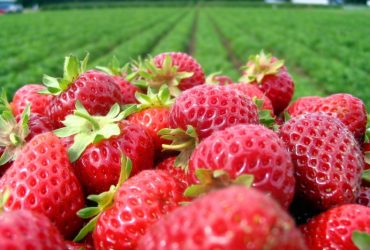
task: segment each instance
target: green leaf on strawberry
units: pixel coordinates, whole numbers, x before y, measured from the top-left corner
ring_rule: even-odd
[[[172,141],[172,144],[163,144],[162,146],[163,150],[169,150],[178,151],[181,153],[176,157],[175,164],[174,162],[175,167],[179,167],[186,171],[189,159],[196,146],[198,145],[199,141],[196,131],[194,127],[188,124],[186,131],[180,128],[174,129],[166,128],[159,131],[158,135],[160,135],[162,139]]]
[[[147,87],[151,87],[155,89],[160,89],[161,86],[165,84],[168,85],[169,91],[172,96],[178,96],[181,92],[178,86],[181,80],[192,77],[194,72],[178,72],[178,66],[174,66],[172,63],[172,59],[170,55],[166,55],[166,56],[161,67],[156,66],[153,59],[149,58],[140,63],[135,72],[126,77],[136,85],[139,83],[141,85],[145,84]]]
[[[255,97],[254,96],[253,101],[256,105],[258,110],[259,119],[260,123],[264,125],[269,128],[273,128],[273,126],[275,123],[275,119],[272,115],[272,111],[267,109],[263,109],[264,100],[263,99],[259,99]]]
[[[367,118],[367,122],[365,134],[365,143],[369,143],[370,141],[370,115],[368,115]]]
[[[47,88],[38,92],[41,94],[45,94],[58,95],[65,91],[80,75],[86,71],[89,55],[88,53],[81,62],[76,56],[72,55],[65,57],[63,74],[63,78],[57,78],[46,75],[43,76],[43,83]]]
[[[121,132],[118,122],[124,119],[128,112],[130,112],[129,109],[134,109],[131,107],[120,113],[120,108],[118,104],[113,105],[106,116],[91,116],[88,112],[78,100],[76,103],[76,109],[73,114],[67,116],[65,120],[62,122],[65,127],[55,130],[54,133],[59,137],[68,137],[74,135],[74,142],[68,150],[68,154],[71,162],[75,162],[89,145],[93,143],[97,143],[105,139],[109,139],[110,137],[119,135]]]
[[[353,242],[359,250],[369,250],[370,248],[370,234],[366,233],[367,232],[354,231],[352,234],[352,240]]]
[[[113,56],[112,60],[109,62],[108,66],[97,66],[96,68],[110,75],[115,76],[120,76],[124,77],[128,75],[129,69],[129,64],[126,64],[122,66],[116,56]]]
[[[238,176],[234,181],[225,170],[216,170],[204,169],[200,168],[195,171],[195,174],[200,183],[192,185],[185,190],[184,195],[185,196],[194,198],[206,193],[212,190],[226,187],[232,185],[241,185],[247,187],[251,187],[253,183],[254,177],[253,175],[246,174]]]
[[[368,169],[364,171],[362,175],[362,179],[368,182],[370,182],[370,169]]]
[[[278,73],[280,69],[284,66],[284,62],[283,60],[279,60],[273,61],[272,59],[272,55],[270,54],[265,54],[264,51],[261,51],[260,54],[253,56],[249,57],[248,63],[246,67],[241,68],[246,70],[244,75],[240,78],[240,82],[246,82],[248,83],[256,81],[257,83],[261,83],[263,78],[268,75],[273,75]]]
[[[135,96],[139,103],[137,106],[137,110],[139,111],[150,108],[164,107],[169,108],[173,104],[174,100],[171,96],[167,85],[162,85],[159,90],[155,90],[155,89],[149,87],[147,91],[147,94],[145,94],[138,92],[135,93]]]
[[[121,159],[121,168],[119,180],[117,185],[112,185],[109,190],[100,194],[96,195],[88,195],[87,199],[96,203],[97,203],[97,207],[90,207],[84,208],[78,211],[78,216],[84,219],[92,218],[80,231],[74,239],[75,242],[79,242],[90,232],[94,230],[95,226],[100,214],[113,204],[115,194],[125,181],[129,178],[132,168],[132,161],[128,158],[122,154]]]
[[[26,138],[29,134],[29,127],[28,125],[30,113],[30,107],[28,104],[21,115],[20,121],[18,123],[10,108],[5,109],[0,116],[0,147],[4,147],[5,149],[3,153],[0,157],[0,166],[1,166],[11,161],[15,160],[22,147],[26,143]],[[7,102],[5,98],[3,101]]]

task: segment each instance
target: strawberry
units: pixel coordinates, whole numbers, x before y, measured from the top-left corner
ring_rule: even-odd
[[[71,241],[66,241],[65,244],[66,249],[64,250],[93,250],[93,247],[91,245],[84,243],[78,243]]]
[[[142,90],[138,87],[132,84],[127,80],[124,78],[127,76],[128,68],[128,64],[122,67],[120,63],[116,57],[114,56],[111,61],[107,67],[98,66],[97,68],[102,71],[112,76],[117,85],[120,87],[122,93],[123,99],[122,103],[127,104],[137,103],[137,101],[135,97],[135,93],[138,92],[142,92]]]
[[[165,172],[160,170],[146,170],[128,179],[131,169],[131,161],[122,156],[122,168],[119,182],[117,186],[111,186],[110,191],[97,195],[93,195],[87,198],[98,203],[98,208],[87,208],[79,211],[79,215],[86,219],[95,216],[86,226],[74,240],[79,241],[89,232],[93,230],[93,234],[94,246],[96,250],[105,249],[135,249],[139,238],[143,235],[148,227],[160,218],[178,207],[179,203],[185,200],[182,194],[183,190],[179,182]]]
[[[49,117],[54,124],[54,128],[60,128],[65,117],[73,112],[77,100],[81,102],[91,114],[98,115],[106,115],[113,104],[123,102],[123,97],[119,87],[115,82],[112,77],[104,73],[92,70],[85,72],[88,58],[88,55],[80,64],[75,56],[70,56],[65,58],[64,69],[64,75],[62,79],[53,78],[45,75],[43,81],[47,88],[48,89],[41,93],[55,95],[47,109]]]
[[[51,133],[44,133],[36,136],[29,142],[25,145],[12,165],[0,180],[0,191],[3,192],[7,189],[10,189],[10,197],[4,205],[4,210],[9,211],[21,209],[27,209],[44,214],[54,223],[63,235],[67,238],[71,237],[81,225],[82,221],[77,217],[76,212],[84,206],[84,199],[81,187],[76,177],[68,160],[67,153],[58,138]]]
[[[186,173],[183,169],[175,167],[175,163],[176,157],[174,156],[170,157],[169,157],[164,160],[156,166],[156,169],[162,170],[167,172],[173,177],[179,181],[182,185],[183,189],[185,190],[189,185]]]
[[[292,98],[294,90],[294,83],[292,78],[288,73],[283,61],[271,56],[272,55],[267,55],[262,51],[260,54],[250,57],[244,69],[243,75],[240,79],[240,82],[252,84],[256,85],[271,101],[274,108],[274,113],[277,115],[283,111],[288,105]]]
[[[316,105],[315,112],[324,112],[328,114],[336,117],[343,122],[354,135],[357,140],[362,141],[366,129],[367,115],[364,103],[359,99],[349,94],[334,94],[323,99]]]
[[[14,115],[17,116],[21,114],[29,103],[31,109],[31,113],[35,114],[39,114],[43,116],[47,116],[47,110],[46,108],[50,103],[53,97],[51,95],[47,95],[39,94],[39,91],[45,90],[45,86],[38,84],[27,84],[22,87],[15,92],[12,103],[11,104]]]
[[[19,153],[25,144],[38,134],[51,131],[52,129],[52,125],[47,117],[41,115],[36,113],[30,113],[30,107],[28,104],[21,114],[15,117],[7,102],[5,92],[2,96],[3,111],[0,117],[0,171],[2,176],[5,171],[17,157]]]
[[[341,204],[354,202],[356,196],[359,190],[364,163],[359,146],[352,134],[348,130],[337,118],[329,116],[323,113],[310,113],[295,117],[283,124],[280,130],[280,137],[282,138],[291,154],[295,167],[295,175],[297,183],[296,188],[296,194],[306,200],[319,209],[324,210]]]
[[[218,72],[211,74],[206,78],[206,84],[215,84],[223,86],[224,85],[228,85],[233,84],[233,80],[228,76],[224,75],[220,75],[220,73]]]
[[[242,93],[247,96],[251,99],[253,100],[254,98],[262,100],[263,102],[261,109],[264,110],[269,110],[273,115],[273,108],[272,104],[270,100],[259,88],[254,85],[250,85],[241,83],[238,83],[234,84],[228,85],[228,87],[234,89],[238,90]]]
[[[256,249],[287,250],[301,250],[306,249],[303,238],[299,231],[295,226],[293,219],[272,199],[256,190],[238,186],[234,186],[211,193],[197,199],[193,202],[186,206],[180,207],[150,227],[146,233],[139,241],[137,250],[153,250],[172,249],[183,250],[190,249],[194,250],[231,249],[245,250]]]
[[[243,174],[250,174],[254,176],[253,187],[271,194],[283,207],[287,208],[293,199],[295,183],[293,164],[291,160],[289,152],[285,149],[285,146],[277,134],[261,125],[236,125],[214,133],[200,143],[194,151],[189,161],[188,177],[190,183],[198,183],[196,173],[196,169],[224,170],[233,180]]]
[[[356,199],[356,203],[365,206],[370,207],[370,187],[361,187],[360,192]]]
[[[128,80],[134,78],[134,82],[137,86],[145,82],[150,87],[158,89],[164,84],[168,85],[170,92],[172,96],[178,96],[182,90],[185,90],[201,84],[205,84],[205,75],[199,63],[192,57],[186,53],[178,52],[169,52],[165,53],[162,53],[151,59],[148,59],[142,63],[139,63],[138,69],[133,73],[133,77],[128,76]]]
[[[73,143],[69,148],[68,151],[70,161],[74,163],[75,171],[84,189],[87,194],[97,193],[107,191],[111,185],[117,184],[120,170],[120,156],[122,152],[132,159],[133,163],[133,175],[144,169],[153,168],[153,160],[154,148],[152,140],[146,131],[140,126],[121,120],[131,111],[128,109],[121,113],[118,104],[113,105],[107,116],[91,116],[81,103],[77,102],[74,114],[67,116],[65,121],[63,121],[64,127],[53,132],[60,137],[67,137],[74,136]]]
[[[136,94],[136,98],[137,98],[140,104],[136,106],[137,110],[127,118],[131,123],[139,125],[144,127],[153,140],[155,149],[155,155],[159,157],[162,149],[162,145],[169,141],[164,140],[159,137],[158,133],[161,129],[169,127],[169,109],[173,102],[170,96],[169,91],[167,85],[162,85],[162,86],[157,94],[153,93],[152,89],[148,88],[148,94],[146,95],[139,93]]]
[[[370,233],[370,208],[364,206],[353,204],[348,204],[333,208],[311,219],[306,225],[302,226],[302,230],[309,248],[312,250],[331,249],[342,250],[356,250],[359,249],[355,246],[356,236],[352,236],[355,231],[367,233]],[[368,249],[369,245],[367,245],[367,248],[362,249]]]
[[[20,210],[16,211],[12,211],[0,213],[0,249],[9,250],[38,249],[36,250],[64,250],[65,248],[63,237],[54,225],[49,220],[46,216],[26,210]]]
[[[250,98],[244,96],[238,91],[223,86],[201,85],[183,92],[176,100],[170,111],[170,121],[169,123],[171,128],[180,128],[185,130],[189,124],[195,128],[198,137],[201,140],[209,136],[215,131],[221,130],[236,124],[258,124],[258,117],[257,108]]]
[[[181,152],[175,163],[176,166],[186,167],[188,159],[198,142],[209,136],[215,131],[222,130],[228,127],[238,124],[258,124],[258,116],[257,107],[250,98],[237,91],[224,86],[210,85],[200,85],[185,91],[176,99],[170,111],[169,124],[171,129],[162,129],[159,134],[165,139],[172,141],[171,145],[162,145],[163,149],[168,150],[176,150]]]
[[[298,116],[302,114],[313,112],[314,112],[315,109],[317,104],[322,98],[317,96],[304,96],[306,97],[301,97],[291,104],[289,106],[287,109],[288,114],[292,117],[294,116]]]

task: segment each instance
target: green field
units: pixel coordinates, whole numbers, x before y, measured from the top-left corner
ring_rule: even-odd
[[[57,11],[48,11],[18,15],[0,16],[0,84],[13,92],[23,84],[40,82],[43,74],[61,75],[63,56],[74,53],[82,57],[89,50],[91,58],[90,67],[107,63],[113,54],[123,62],[141,55],[154,54],[165,51],[183,51],[193,54],[199,61],[207,73],[221,70],[237,81],[240,74],[239,68],[246,60],[250,54],[256,53],[263,49],[285,59],[288,67],[296,82],[296,97],[304,95],[325,95],[336,92],[347,92],[362,98],[370,109],[370,31],[370,9],[360,9],[354,10],[301,8],[288,9],[280,8],[256,8],[239,6],[241,7],[177,7],[157,8],[129,7],[125,8]]]

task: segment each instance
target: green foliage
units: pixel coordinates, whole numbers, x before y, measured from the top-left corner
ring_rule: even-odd
[[[15,16],[11,15],[2,17],[0,35],[7,39],[0,39],[0,87],[6,87],[11,94],[23,84],[41,82],[43,74],[52,75],[62,75],[63,57],[72,53],[80,58],[90,51],[90,67],[107,64],[114,54],[124,65],[128,60],[149,54],[153,55],[165,51],[181,51],[192,53],[199,61],[207,74],[220,71],[236,80],[242,75],[239,67],[245,63],[249,55],[259,53],[263,48],[266,53],[271,53],[284,60],[296,83],[295,97],[306,95],[326,95],[336,92],[348,92],[364,100],[370,109],[370,91],[366,91],[370,80],[370,48],[368,26],[364,25],[368,22],[368,12],[364,10],[357,10],[297,8],[293,10],[281,7],[275,8],[252,8],[240,3],[239,7],[212,7],[206,7],[208,3],[203,3],[194,10],[185,6],[179,7],[150,7],[146,8],[132,7],[109,9],[99,9],[44,12]]]

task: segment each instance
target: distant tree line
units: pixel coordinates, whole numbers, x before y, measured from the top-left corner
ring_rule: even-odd
[[[35,4],[43,5],[48,4],[52,4],[73,3],[83,2],[102,2],[100,3],[109,2],[161,2],[164,0],[84,0],[33,0],[18,0],[16,1],[26,6],[31,6]],[[174,1],[190,3],[191,2],[195,3],[198,2],[204,2],[221,1],[219,0],[176,0]],[[344,0],[344,3],[351,4],[366,4],[366,0]],[[265,0],[225,0],[228,2],[246,2],[244,1],[253,2],[262,2]],[[290,0],[285,1],[290,2]]]

